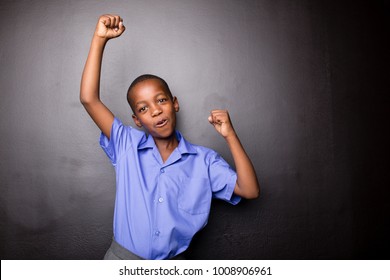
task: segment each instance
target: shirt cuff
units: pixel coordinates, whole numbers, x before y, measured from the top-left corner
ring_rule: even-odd
[[[234,205],[238,204],[241,200],[241,197],[235,194],[234,191],[235,186],[237,181],[237,174],[232,174],[232,175],[229,182],[227,184],[225,194],[226,201]]]

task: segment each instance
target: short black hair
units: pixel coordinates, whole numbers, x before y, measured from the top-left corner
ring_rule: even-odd
[[[139,83],[147,80],[154,79],[159,80],[162,85],[169,95],[169,96],[173,101],[173,97],[168,85],[166,81],[160,77],[152,74],[143,74],[135,79],[130,85],[127,92],[127,100],[131,108],[130,95],[130,93],[133,88]]]

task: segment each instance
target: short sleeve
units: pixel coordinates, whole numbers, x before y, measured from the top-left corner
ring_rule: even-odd
[[[237,174],[223,158],[219,154],[215,153],[212,157],[210,163],[209,169],[209,173],[213,197],[219,199],[226,201],[234,205],[241,201],[241,197],[234,194],[234,189],[236,184],[237,178]]]
[[[118,161],[125,152],[130,148],[132,144],[131,137],[131,127],[124,126],[120,120],[115,117],[111,129],[109,140],[102,132],[100,138],[100,144],[102,148],[114,166],[116,165]]]

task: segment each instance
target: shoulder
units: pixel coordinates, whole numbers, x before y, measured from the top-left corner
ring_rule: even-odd
[[[216,151],[208,147],[203,146],[195,144],[192,144],[191,142],[191,144],[195,150],[199,153],[201,153],[208,156],[216,155],[217,153]]]
[[[199,160],[209,167],[225,167],[230,169],[231,167],[229,163],[216,151],[211,148],[199,145],[193,144],[189,142],[187,142],[187,146],[188,144],[194,152],[195,150],[196,158]]]
[[[133,127],[129,125],[124,124],[122,121],[122,120],[115,116],[114,119],[113,124],[114,128],[116,125],[116,127],[120,127],[126,130],[131,131],[135,133],[143,133],[144,135],[144,132],[134,128],[135,127]]]
[[[116,139],[125,138],[129,140],[132,140],[132,142],[139,142],[143,141],[146,137],[146,135],[143,131],[136,129],[131,126],[123,124],[123,123],[119,118],[115,117],[112,126],[111,134],[112,138]]]
[[[183,137],[184,142],[183,140],[185,149],[188,154],[193,154],[200,158],[204,159],[208,163],[216,158],[220,157],[218,153],[214,150],[210,148],[200,145],[194,144],[188,141]]]

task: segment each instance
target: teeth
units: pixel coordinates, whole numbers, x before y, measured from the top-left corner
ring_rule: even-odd
[[[163,121],[159,121],[156,125],[157,126],[161,126],[165,124],[166,122],[166,120],[161,120]]]

